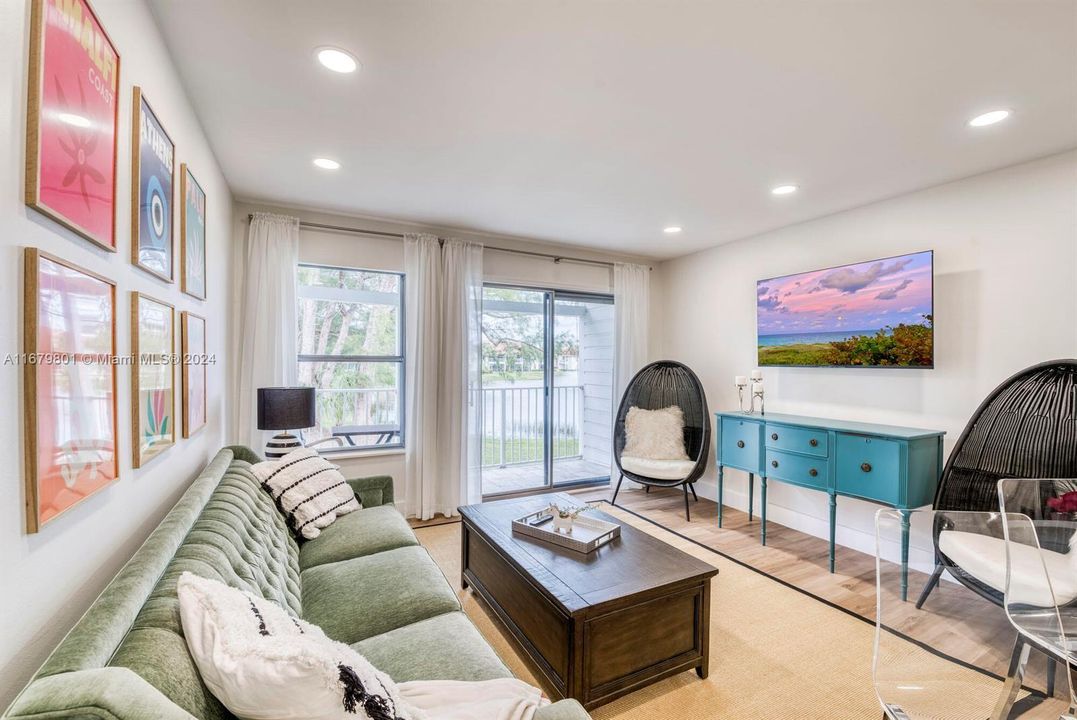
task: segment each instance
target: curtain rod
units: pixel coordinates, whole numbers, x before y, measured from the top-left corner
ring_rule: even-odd
[[[613,268],[614,262],[601,261],[533,251],[505,248],[494,246],[484,245],[484,249],[501,252],[551,259],[554,263],[567,262]],[[389,238],[403,239],[405,234],[393,232],[372,230],[304,221],[300,220],[300,227]],[[248,214],[248,223],[253,219],[253,214]],[[653,269],[648,266],[648,270]]]

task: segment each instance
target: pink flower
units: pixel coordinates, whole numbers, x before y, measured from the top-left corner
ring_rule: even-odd
[[[1047,499],[1047,506],[1058,512],[1069,513],[1077,512],[1077,491],[1071,491],[1059,497]]]

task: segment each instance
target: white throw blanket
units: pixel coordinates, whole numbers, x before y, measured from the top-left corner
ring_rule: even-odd
[[[514,677],[475,682],[455,681],[414,681],[399,683],[397,687],[399,694],[413,709],[422,713],[427,720],[532,720],[537,709],[550,703],[540,690]]]

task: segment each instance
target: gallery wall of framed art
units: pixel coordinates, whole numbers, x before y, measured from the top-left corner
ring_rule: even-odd
[[[0,707],[5,707],[116,571],[118,561],[146,538],[151,518],[160,518],[202,469],[207,458],[225,444],[229,398],[224,397],[230,350],[227,327],[233,261],[234,207],[229,187],[166,46],[167,30],[159,27],[149,3],[126,0],[9,0],[0,12],[0,45],[7,50],[0,72],[9,111],[0,114],[0,158],[0,349],[0,397],[7,398],[10,412],[0,414],[0,434],[7,438],[16,462],[0,483],[0,539],[6,569],[4,611],[0,615]],[[212,358],[205,366],[207,409],[203,426],[182,438],[181,366],[173,363],[175,443],[139,468],[133,468],[130,297],[133,290],[175,305],[175,343],[179,348],[183,310],[206,318],[205,346]],[[141,87],[174,147],[172,283],[140,268],[131,262],[132,102],[134,85]],[[204,196],[205,264],[209,269],[203,300],[181,290],[181,163],[186,163]],[[92,315],[96,310],[110,316],[108,323]],[[87,357],[90,365],[64,361]]]

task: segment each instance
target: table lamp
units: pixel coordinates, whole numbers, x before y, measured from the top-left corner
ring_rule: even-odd
[[[275,435],[266,445],[264,456],[271,459],[279,458],[296,449],[302,447],[302,442],[289,431],[311,428],[316,424],[315,388],[311,387],[272,387],[257,389],[257,429],[283,431]]]

